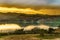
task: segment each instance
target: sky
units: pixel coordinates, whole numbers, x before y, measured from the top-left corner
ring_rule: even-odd
[[[40,12],[40,8],[41,8],[41,6],[47,6],[47,5],[50,5],[51,6],[53,5],[53,6],[60,6],[60,0],[0,0],[0,11],[5,12],[5,10],[7,11],[7,10],[10,10],[8,12],[10,11],[11,12],[12,9],[14,13],[14,11],[17,12],[17,10],[22,10],[22,12],[20,11],[21,13],[26,13],[27,12],[27,13],[43,13],[44,14],[44,12],[46,13],[48,13],[46,12],[46,9],[41,9],[41,10],[44,10]],[[57,10],[53,11],[53,15],[54,13],[56,14],[55,12]],[[51,9],[47,9],[50,10],[49,12],[51,11]],[[11,7],[11,8],[8,8],[8,7]],[[38,9],[38,10],[35,10],[35,9]],[[24,10],[26,10],[25,12]],[[58,12],[60,14],[60,12]],[[3,7],[3,8],[2,7]],[[14,7],[14,8],[13,8]],[[25,9],[24,8],[25,8]],[[44,11],[45,10],[45,11]]]
[[[59,6],[60,4],[60,0],[53,0],[51,4],[52,6],[52,4],[55,5]]]
[[[60,0],[0,0],[0,4],[6,4],[4,3],[8,4],[12,4],[23,5],[29,6],[30,5],[36,6],[45,5],[50,5],[48,4],[52,5],[52,4],[56,5],[60,5]]]
[[[13,5],[18,6],[16,5],[20,6],[29,7],[29,6],[33,7],[43,5],[47,5],[48,4],[48,0],[0,0],[0,4],[4,4],[4,5],[8,4],[9,5]]]
[[[1,5],[2,3],[13,4],[20,4],[31,5],[37,5],[46,4],[47,2],[47,0],[0,0]]]

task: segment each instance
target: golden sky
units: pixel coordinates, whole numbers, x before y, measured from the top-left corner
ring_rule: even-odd
[[[35,10],[31,8],[19,8],[13,7],[9,8],[7,7],[0,7],[0,12],[5,13],[9,12],[14,13],[19,13],[32,14],[42,14],[46,15],[44,14],[53,15],[60,15],[60,9],[50,9],[42,8],[38,10]]]
[[[9,12],[14,13],[19,13],[32,14],[42,14],[46,15],[44,14],[53,15],[60,15],[60,9],[56,6],[60,5],[60,1],[52,2],[52,0],[51,1],[49,0],[31,0],[33,1],[29,0],[0,0],[0,12],[5,13]],[[58,2],[59,2],[59,3],[58,4]],[[51,5],[52,4],[54,5]],[[56,4],[56,5],[55,6],[55,4]]]

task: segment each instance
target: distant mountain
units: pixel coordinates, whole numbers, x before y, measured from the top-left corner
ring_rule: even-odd
[[[50,26],[56,25],[54,26],[60,25],[60,15],[45,15],[39,14],[31,15],[33,14],[30,15],[22,13],[18,14],[19,13],[0,13],[0,22],[1,24],[8,23],[15,23],[23,25],[29,25],[33,24],[34,25],[41,24],[52,25]]]

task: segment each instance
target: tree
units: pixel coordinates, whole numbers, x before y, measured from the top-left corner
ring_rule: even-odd
[[[53,34],[55,30],[53,28],[49,28],[48,32],[49,34]]]
[[[40,30],[41,29],[35,28],[31,30],[34,34],[40,34]]]
[[[18,29],[20,30],[17,30],[13,33],[20,34],[24,34],[23,29]]]

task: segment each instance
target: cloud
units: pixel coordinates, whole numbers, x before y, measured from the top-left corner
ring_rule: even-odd
[[[17,12],[22,13],[20,12],[25,13],[31,13],[29,14],[33,13],[37,13],[41,14],[39,13],[44,14],[48,14],[52,15],[52,14],[56,15],[60,13],[60,9],[58,9],[60,8],[56,9],[57,7],[53,7],[49,6],[51,7],[47,6],[46,5],[60,5],[60,0],[0,0],[0,12],[5,12],[3,11],[8,12]],[[48,9],[47,9],[45,8],[50,8]],[[41,6],[44,5],[46,6]],[[53,9],[49,9],[51,8]],[[37,9],[37,10],[36,11],[36,9]],[[55,9],[54,9],[54,8],[55,8]]]
[[[52,4],[55,5],[60,5],[60,0],[0,0],[0,4],[6,4],[4,3],[12,5],[12,4],[16,5],[15,4],[22,6],[20,5],[27,6],[32,6],[30,5],[34,6],[47,5],[51,4],[52,6]]]
[[[0,0],[1,5],[2,4],[6,3],[7,4],[13,4],[22,5],[31,6],[31,5],[35,6],[46,5],[48,3],[47,0]]]
[[[35,8],[33,7],[38,8],[42,5],[46,5],[44,6],[49,5],[60,5],[60,0],[0,0],[0,7],[2,3],[3,6],[8,6],[11,7],[12,6],[17,7],[21,7],[19,8],[23,7],[27,8],[25,7],[30,8],[28,7],[33,8]]]

